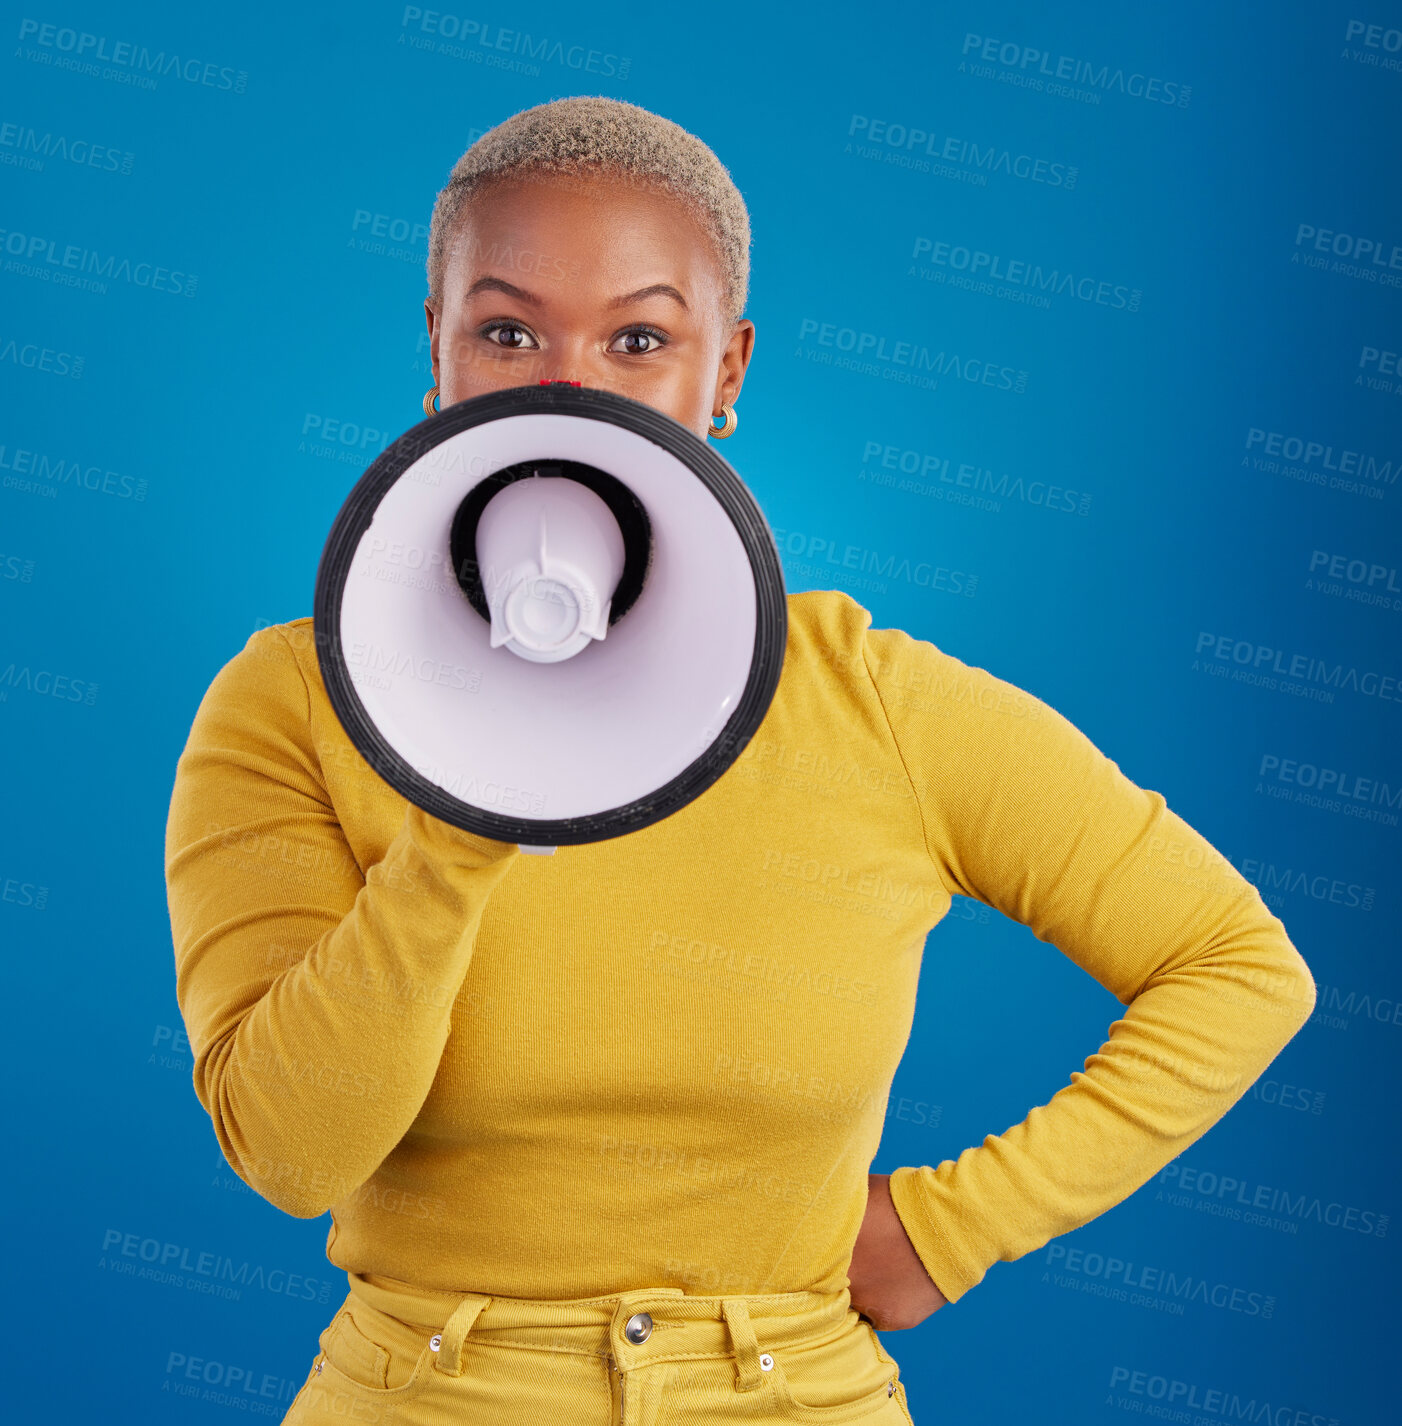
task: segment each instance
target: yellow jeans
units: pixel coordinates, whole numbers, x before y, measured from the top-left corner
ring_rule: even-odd
[[[307,1379],[283,1419],[287,1426],[322,1426],[349,1421],[394,1426],[725,1426],[743,1422],[862,1423],[866,1426],[913,1426],[898,1368],[869,1322],[850,1307],[850,1292],[695,1297],[675,1288],[653,1288],[588,1299],[544,1300],[416,1292],[390,1279],[350,1274],[351,1290],[322,1334]]]

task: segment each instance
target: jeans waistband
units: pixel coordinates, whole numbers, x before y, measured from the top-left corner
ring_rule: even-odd
[[[351,1295],[402,1322],[434,1333],[439,1369],[451,1375],[461,1374],[460,1351],[469,1334],[487,1343],[611,1356],[620,1370],[677,1359],[735,1357],[738,1387],[745,1391],[761,1384],[761,1348],[780,1348],[799,1343],[817,1343],[850,1330],[858,1315],[850,1306],[850,1288],[829,1292],[800,1291],[765,1295],[692,1295],[673,1287],[651,1287],[581,1299],[525,1299],[477,1293],[426,1291],[381,1275],[347,1273]]]

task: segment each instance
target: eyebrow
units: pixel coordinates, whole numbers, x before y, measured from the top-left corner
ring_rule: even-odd
[[[473,282],[464,295],[469,298],[482,290],[494,290],[502,292],[530,305],[539,306],[541,301],[539,297],[503,279],[491,276],[483,276]],[[674,286],[664,283],[656,283],[614,299],[607,304],[610,311],[649,296],[658,295],[672,297],[684,310],[690,311],[686,300]]]
[[[540,299],[533,294],[502,279],[490,276],[485,276],[477,278],[466,291],[465,297],[469,298],[483,290],[497,290],[532,305],[539,305]]]
[[[615,299],[607,305],[612,309],[617,308],[653,295],[671,296],[684,310],[689,310],[686,300],[674,286],[664,283],[656,283]]]

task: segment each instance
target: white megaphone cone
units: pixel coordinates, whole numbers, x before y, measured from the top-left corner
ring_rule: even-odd
[[[322,680],[343,730],[366,764],[407,800],[458,828],[536,851],[593,843],[641,831],[688,807],[739,758],[763,720],[779,685],[787,644],[787,606],[778,548],[756,500],[726,460],[694,432],[654,407],[610,391],[550,382],[493,391],[450,406],[402,434],[366,470],[336,516],[316,576],[314,633]]]
[[[624,537],[606,502],[577,480],[536,476],[509,484],[492,497],[481,514],[476,533],[477,554],[490,617],[490,649],[505,646],[520,657],[536,662],[555,662],[572,657],[593,640],[606,637],[612,598],[625,565]]]

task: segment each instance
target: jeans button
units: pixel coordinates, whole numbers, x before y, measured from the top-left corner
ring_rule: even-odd
[[[650,1335],[653,1328],[653,1320],[647,1312],[632,1315],[624,1328],[624,1335],[631,1342],[636,1344],[646,1341]]]

